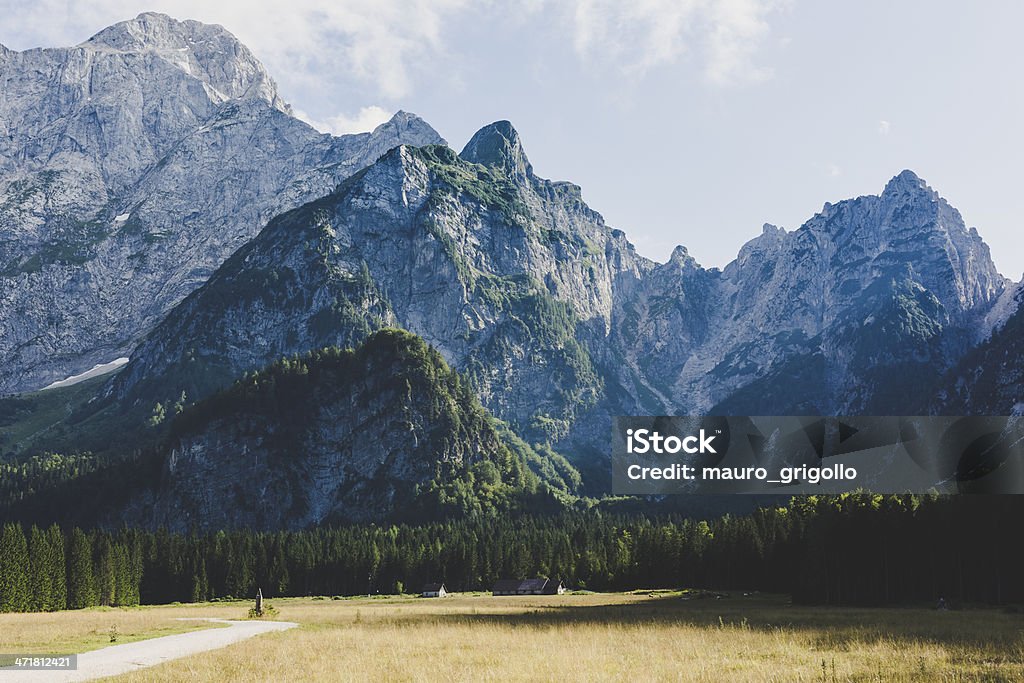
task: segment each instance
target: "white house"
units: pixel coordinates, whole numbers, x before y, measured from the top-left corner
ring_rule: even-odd
[[[442,583],[429,583],[424,586],[422,593],[422,597],[428,598],[429,597],[445,597],[448,593],[444,584]]]

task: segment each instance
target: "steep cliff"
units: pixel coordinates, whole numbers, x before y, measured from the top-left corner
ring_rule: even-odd
[[[930,413],[956,415],[1024,415],[1024,284],[1018,284],[1003,297],[1002,306],[993,313],[991,334],[976,347],[967,352],[943,379],[938,393],[930,397],[928,408]]]
[[[988,325],[986,317],[1010,283],[996,271],[987,247],[975,229],[967,229],[959,213],[911,171],[905,171],[892,179],[881,194],[829,204],[798,230],[788,232],[769,225],[722,270],[703,271],[680,253],[646,279],[634,298],[622,302],[615,333],[628,358],[654,366],[648,380],[679,414],[710,412],[741,414],[882,414],[903,411],[924,388],[920,374],[926,374],[929,386],[979,339]]]
[[[577,187],[537,177],[513,127],[502,121],[478,131],[459,157],[443,146],[397,148],[330,195],[276,219],[155,329],[111,388],[115,396],[144,408],[184,392],[195,399],[278,357],[323,345],[352,344],[380,326],[398,325],[424,337],[469,378],[484,404],[530,442],[551,443],[582,461],[605,452],[609,419],[614,414],[688,414],[895,413],[925,404],[945,374],[982,336],[1009,284],[994,267],[986,245],[947,202],[908,170],[894,178],[881,194],[831,204],[792,233],[769,225],[723,270],[702,268],[681,246],[664,265],[638,257],[622,233],[606,226],[582,201]]]
[[[148,13],[111,27],[73,48],[6,51],[0,56],[0,393],[35,389],[128,354],[149,329],[275,215],[330,192],[340,181],[396,145],[441,143],[438,134],[418,118],[401,112],[371,133],[335,138],[318,132],[292,116],[271,78],[246,47],[223,28]]]
[[[583,202],[580,187],[537,176],[516,129],[506,120],[484,126],[457,155],[422,120],[402,112],[372,133],[333,138],[295,119],[258,61],[224,29],[145,13],[73,48],[0,54],[0,392],[35,388],[126,354],[128,366],[69,408],[67,421],[41,429],[25,427],[22,402],[2,435],[16,456],[57,443],[123,456],[126,443],[153,446],[167,427],[143,429],[173,406],[184,409],[150,514],[137,506],[133,518],[147,524],[239,524],[250,518],[269,528],[340,519],[375,519],[423,502],[424,491],[457,499],[437,481],[460,481],[478,457],[497,466],[502,486],[530,488],[505,460],[504,447],[559,489],[573,489],[579,475],[550,449],[566,453],[590,476],[591,491],[606,490],[609,419],[616,414],[877,414],[1021,411],[1020,289],[998,273],[983,239],[944,198],[909,170],[896,175],[879,194],[830,203],[795,231],[766,225],[724,269],[702,267],[682,246],[660,265],[638,255],[625,236]],[[407,423],[384,415],[385,403],[416,412],[412,432],[427,440],[437,414],[359,366],[381,360],[364,352],[316,358],[333,389],[308,382],[279,360],[326,347],[356,347],[392,326],[423,338],[467,382],[457,390],[425,386],[425,396],[459,396],[472,423],[468,392],[502,422],[434,448],[390,458]],[[276,463],[266,508],[245,499],[267,474],[247,470],[250,454]],[[372,406],[363,429],[319,405],[322,397],[332,406]],[[282,378],[296,393],[264,413],[268,378]],[[355,436],[383,444],[360,453],[350,446]],[[241,376],[270,367],[253,385],[233,385]],[[191,510],[188,521],[173,520],[175,506]],[[399,363],[383,375],[411,376]],[[457,463],[441,479],[436,463]],[[242,517],[218,505],[226,496]]]
[[[274,219],[260,235],[229,259],[207,284],[178,306],[138,349],[112,389],[121,400],[152,403],[182,393],[197,399],[236,377],[284,355],[328,345],[351,345],[379,326],[397,325],[415,332],[437,348],[449,362],[467,374],[485,405],[532,441],[557,440],[567,435],[578,412],[600,400],[602,385],[587,346],[606,338],[616,290],[633,285],[650,264],[637,256],[620,231],[611,230],[581,201],[578,188],[534,177],[511,126],[502,122],[482,129],[460,157],[445,146],[397,148],[343,184],[334,194]]]

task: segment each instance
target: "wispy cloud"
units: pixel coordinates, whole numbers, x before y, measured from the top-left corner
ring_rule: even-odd
[[[885,136],[889,134],[891,127],[891,123],[887,120],[879,120],[877,129],[879,134]]]
[[[739,81],[761,81],[771,77],[773,73],[772,68],[758,65],[754,58],[762,40],[767,36],[770,30],[767,16],[781,7],[778,3],[764,0],[720,0],[711,3],[710,14],[711,29],[709,38],[705,72],[708,79],[717,84],[728,84]]]
[[[360,108],[356,115],[352,116],[341,114],[321,120],[310,117],[305,111],[295,110],[295,115],[315,128],[319,131],[339,135],[371,131],[381,124],[386,122],[392,117],[392,113],[381,107],[374,105]]]
[[[397,106],[423,86],[441,79],[458,79],[451,66],[472,58],[472,54],[454,58],[459,48],[458,33],[478,25],[508,32],[535,30],[542,23],[549,37],[570,43],[583,63],[637,77],[649,70],[690,58],[710,84],[725,85],[764,80],[773,71],[758,61],[758,51],[770,32],[770,19],[793,0],[573,0],[567,3],[538,0],[477,4],[464,0],[279,0],[98,0],[86,3],[64,0],[0,0],[0,41],[15,48],[76,44],[104,27],[146,11],[162,11],[176,18],[222,24],[253,50],[287,92],[315,93],[321,90],[358,87],[376,102]],[[344,116],[321,122],[331,129],[365,125],[371,115],[362,112],[354,117]]]
[[[409,94],[420,64],[429,67],[433,55],[445,49],[442,28],[447,17],[469,6],[467,0],[412,0],[408,1],[348,0],[325,2],[321,0],[223,0],[213,3],[202,0],[96,0],[86,3],[63,0],[0,0],[0,13],[4,18],[0,41],[17,48],[74,44],[109,24],[128,19],[144,11],[161,11],[180,19],[192,19],[224,25],[252,49],[278,79],[301,87],[328,86],[331,73],[372,81],[383,98],[396,100]]]
[[[706,81],[718,85],[727,85],[764,80],[772,75],[771,68],[757,64],[756,53],[770,30],[769,17],[790,5],[784,0],[636,0],[629,2],[614,0],[576,0],[574,15],[574,48],[581,58],[606,65],[613,64],[624,71],[636,75],[655,67],[673,63],[685,54],[695,55]]]

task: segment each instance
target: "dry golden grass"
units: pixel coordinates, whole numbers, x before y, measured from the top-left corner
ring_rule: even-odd
[[[1024,681],[1024,616],[991,610],[944,612],[922,609],[838,609],[793,607],[780,597],[734,595],[724,599],[682,599],[677,592],[634,595],[603,594],[518,598],[464,595],[442,599],[274,600],[280,619],[300,622],[302,628],[260,636],[231,646],[113,679],[119,681],[448,681],[563,680],[786,681]],[[182,616],[244,616],[245,604],[176,608]]]
[[[0,613],[0,653],[51,654],[79,653],[111,645],[111,631],[116,628],[117,644],[195,630],[222,626],[207,622],[180,621],[176,618],[192,616],[188,607],[165,606],[138,608],[98,608],[50,613],[11,614]]]

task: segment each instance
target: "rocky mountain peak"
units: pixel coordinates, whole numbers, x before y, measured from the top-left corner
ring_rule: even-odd
[[[879,195],[869,195],[830,204],[793,234],[804,247],[819,250],[822,258],[829,260],[831,272],[837,272],[834,264],[849,263],[851,272],[843,275],[851,278],[854,270],[861,271],[858,280],[885,271],[895,271],[900,264],[912,264],[918,280],[937,297],[952,315],[973,315],[978,308],[988,308],[1008,282],[998,273],[987,246],[978,233],[967,228],[960,213],[913,171],[904,170],[890,180]]]
[[[274,216],[331,192],[339,183],[399,145],[423,146],[440,142],[440,136],[416,116],[401,112],[373,132],[336,137],[320,133],[292,116],[260,62],[231,33],[220,27],[148,13],[104,30],[79,46],[0,53],[0,273],[0,392],[35,389],[130,353],[140,338]]]
[[[384,138],[392,140],[399,138],[414,140],[412,139],[433,140],[432,144],[448,145],[448,144],[437,132],[434,128],[416,114],[399,110],[387,121],[376,127],[370,134],[374,137]]]
[[[928,186],[924,180],[911,170],[905,169],[890,180],[883,191],[883,195],[891,195],[904,193],[925,191],[934,194],[934,191]]]
[[[423,120],[416,114],[402,110],[398,110],[387,123],[393,123],[397,125],[411,125],[424,122]]]
[[[474,135],[459,155],[467,161],[501,169],[511,177],[520,179],[533,178],[533,169],[522,146],[519,134],[508,120],[501,120],[483,127]]]
[[[678,244],[673,250],[670,256],[668,263],[672,264],[680,268],[687,269],[699,269],[700,265],[689,253],[687,247]]]
[[[278,95],[276,84],[250,50],[222,26],[206,24],[192,20],[180,21],[162,13],[146,12],[133,19],[113,25],[99,32],[77,47],[103,53],[154,54],[215,90],[225,99],[257,97],[288,113],[291,109]]]
[[[879,195],[869,195],[825,204],[820,212],[794,233],[799,234],[808,231],[830,235],[829,239],[842,246],[851,240],[872,242],[877,249],[886,249],[892,239],[907,239],[914,235],[921,236],[923,241],[917,246],[924,246],[924,235],[941,235],[957,242],[964,240],[980,241],[980,237],[968,230],[960,213],[913,171],[904,170],[890,180]],[[766,228],[765,235],[772,231]]]
[[[165,14],[154,12],[142,12],[135,18],[119,22],[103,29],[85,41],[82,45],[92,47],[103,46],[122,51],[135,51],[146,49],[177,48],[187,46],[191,39],[198,37],[208,39],[220,35],[231,35],[219,25],[209,25],[194,21],[179,21]]]

